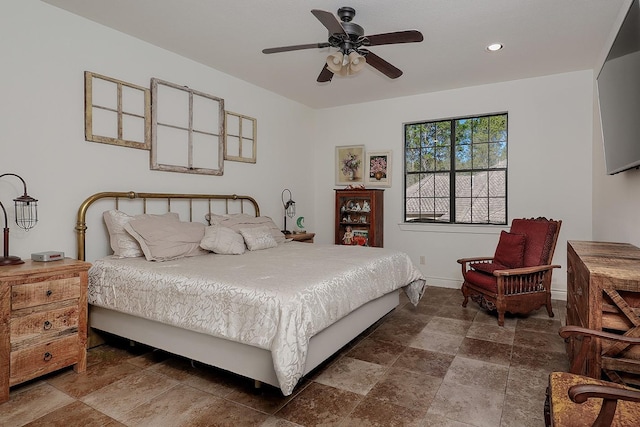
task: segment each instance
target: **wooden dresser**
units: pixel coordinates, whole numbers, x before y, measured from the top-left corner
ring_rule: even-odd
[[[29,260],[20,265],[0,267],[0,403],[9,400],[9,387],[62,368],[73,365],[76,372],[84,372],[86,368],[87,314],[87,283],[89,263],[70,259],[48,262],[36,262]]]
[[[582,241],[569,241],[567,249],[567,325],[576,325],[588,328],[635,336],[640,336],[640,249],[630,244]],[[640,349],[627,351],[624,347],[609,348],[606,344],[602,346],[598,340],[594,340],[583,374],[596,378],[601,377],[601,370],[640,374]],[[571,361],[577,350],[578,344],[570,343],[566,349]]]

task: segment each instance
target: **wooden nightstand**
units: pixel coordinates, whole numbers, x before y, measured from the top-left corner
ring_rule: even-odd
[[[292,239],[295,241],[307,243],[313,243],[314,239],[315,233],[308,233],[304,232],[306,233],[298,233],[285,235],[287,239]]]
[[[87,316],[87,288],[89,263],[67,258],[59,261],[45,262],[35,262],[27,259],[24,264],[0,267],[0,403],[8,400],[10,387],[53,371],[72,365],[76,372],[84,372],[86,368]]]

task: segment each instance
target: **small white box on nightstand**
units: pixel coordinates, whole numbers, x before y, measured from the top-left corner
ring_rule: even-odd
[[[45,252],[31,253],[31,260],[36,261],[46,262],[60,260],[64,259],[64,252],[58,251],[47,251]]]

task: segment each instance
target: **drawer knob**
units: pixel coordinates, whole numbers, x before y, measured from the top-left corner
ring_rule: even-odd
[[[49,290],[46,291],[46,296],[48,297],[52,295],[53,291]]]
[[[48,330],[52,328],[52,326],[53,326],[51,322],[47,320],[47,321],[44,322],[43,327],[44,330]]]
[[[46,361],[50,361],[53,357],[53,356],[50,352],[46,352],[43,357],[43,360]]]

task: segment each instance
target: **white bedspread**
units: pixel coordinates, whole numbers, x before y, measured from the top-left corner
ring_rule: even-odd
[[[273,356],[275,371],[283,394],[289,395],[302,375],[310,337],[364,304],[396,289],[403,287],[412,303],[417,304],[424,291],[425,279],[406,254],[388,249],[326,245],[290,242],[271,249],[250,252],[240,255],[206,255],[159,263],[147,261],[143,258],[114,259],[108,257],[95,261],[89,273],[89,303],[191,330],[201,332],[270,350]]]

